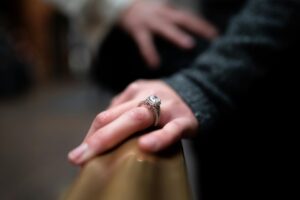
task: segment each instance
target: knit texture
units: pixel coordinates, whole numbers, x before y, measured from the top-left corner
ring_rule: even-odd
[[[184,70],[179,72],[172,76],[164,79],[170,86],[174,88],[183,99],[190,107],[194,113],[200,124],[201,131],[205,132],[215,125],[218,120],[224,118],[238,108],[240,102],[245,100],[250,94],[249,90],[270,74],[274,70],[278,70],[276,64],[285,55],[292,51],[291,46],[298,42],[300,19],[299,21],[300,5],[300,1],[296,0],[253,0],[248,2],[240,12],[231,20],[225,33],[218,39],[202,54],[198,56],[193,65]]]

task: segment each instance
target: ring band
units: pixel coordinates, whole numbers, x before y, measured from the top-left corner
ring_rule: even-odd
[[[160,116],[160,107],[161,101],[157,96],[153,95],[152,95],[148,97],[144,100],[139,103],[138,106],[142,106],[143,105],[150,109],[152,113],[154,118],[154,122],[153,125],[156,126],[158,125]]]

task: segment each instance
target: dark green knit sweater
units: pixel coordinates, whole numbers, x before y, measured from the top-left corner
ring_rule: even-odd
[[[281,78],[277,81],[283,81],[290,78],[283,75],[286,70],[292,75],[296,68],[295,64],[290,64],[291,59],[296,61],[294,47],[299,46],[300,6],[300,1],[296,0],[250,0],[244,7],[237,16],[232,19],[229,24],[224,35],[212,44],[210,48],[196,59],[193,65],[186,69],[177,73],[171,77],[164,79],[168,84],[173,87],[191,108],[199,121],[201,129],[204,132],[214,126],[219,119],[223,119],[240,109],[240,105],[251,104],[249,101],[253,95],[258,95],[254,91],[265,83],[269,77],[277,73]]]

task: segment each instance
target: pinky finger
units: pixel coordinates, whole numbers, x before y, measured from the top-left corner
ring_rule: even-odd
[[[187,120],[184,118],[177,118],[170,122],[165,125],[162,129],[158,130],[157,130],[146,135],[141,137],[139,140],[139,145],[141,149],[150,152],[157,152],[164,149],[180,140],[184,135],[184,131],[188,130],[188,125],[189,127]]]

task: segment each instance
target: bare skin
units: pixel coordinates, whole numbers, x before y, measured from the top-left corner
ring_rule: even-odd
[[[146,81],[141,80],[130,84],[124,92],[114,98],[109,108],[105,111],[97,115],[92,124],[86,136],[81,145],[70,152],[68,156],[70,161],[76,165],[80,165],[84,163],[88,160],[114,147],[133,134],[137,132],[145,129],[153,125],[154,120],[152,112],[145,106],[138,107],[139,102],[145,99],[150,94],[155,94],[162,100],[161,109],[161,114],[157,130],[152,131],[139,137],[138,144],[141,149],[148,152],[157,152],[164,149],[173,144],[182,138],[195,136],[199,126],[197,121],[191,110],[185,103],[176,93],[173,89],[163,82],[158,80]]]
[[[142,55],[148,64],[150,68],[157,68],[160,62],[160,59],[153,42],[153,35],[158,35],[172,42],[181,48],[186,49],[194,48],[195,43],[193,38],[186,30],[209,40],[212,40],[217,37],[218,33],[215,27],[203,18],[192,14],[187,11],[174,8],[167,4],[166,3],[137,0],[123,14],[119,19],[119,23],[133,38],[137,44]]]

